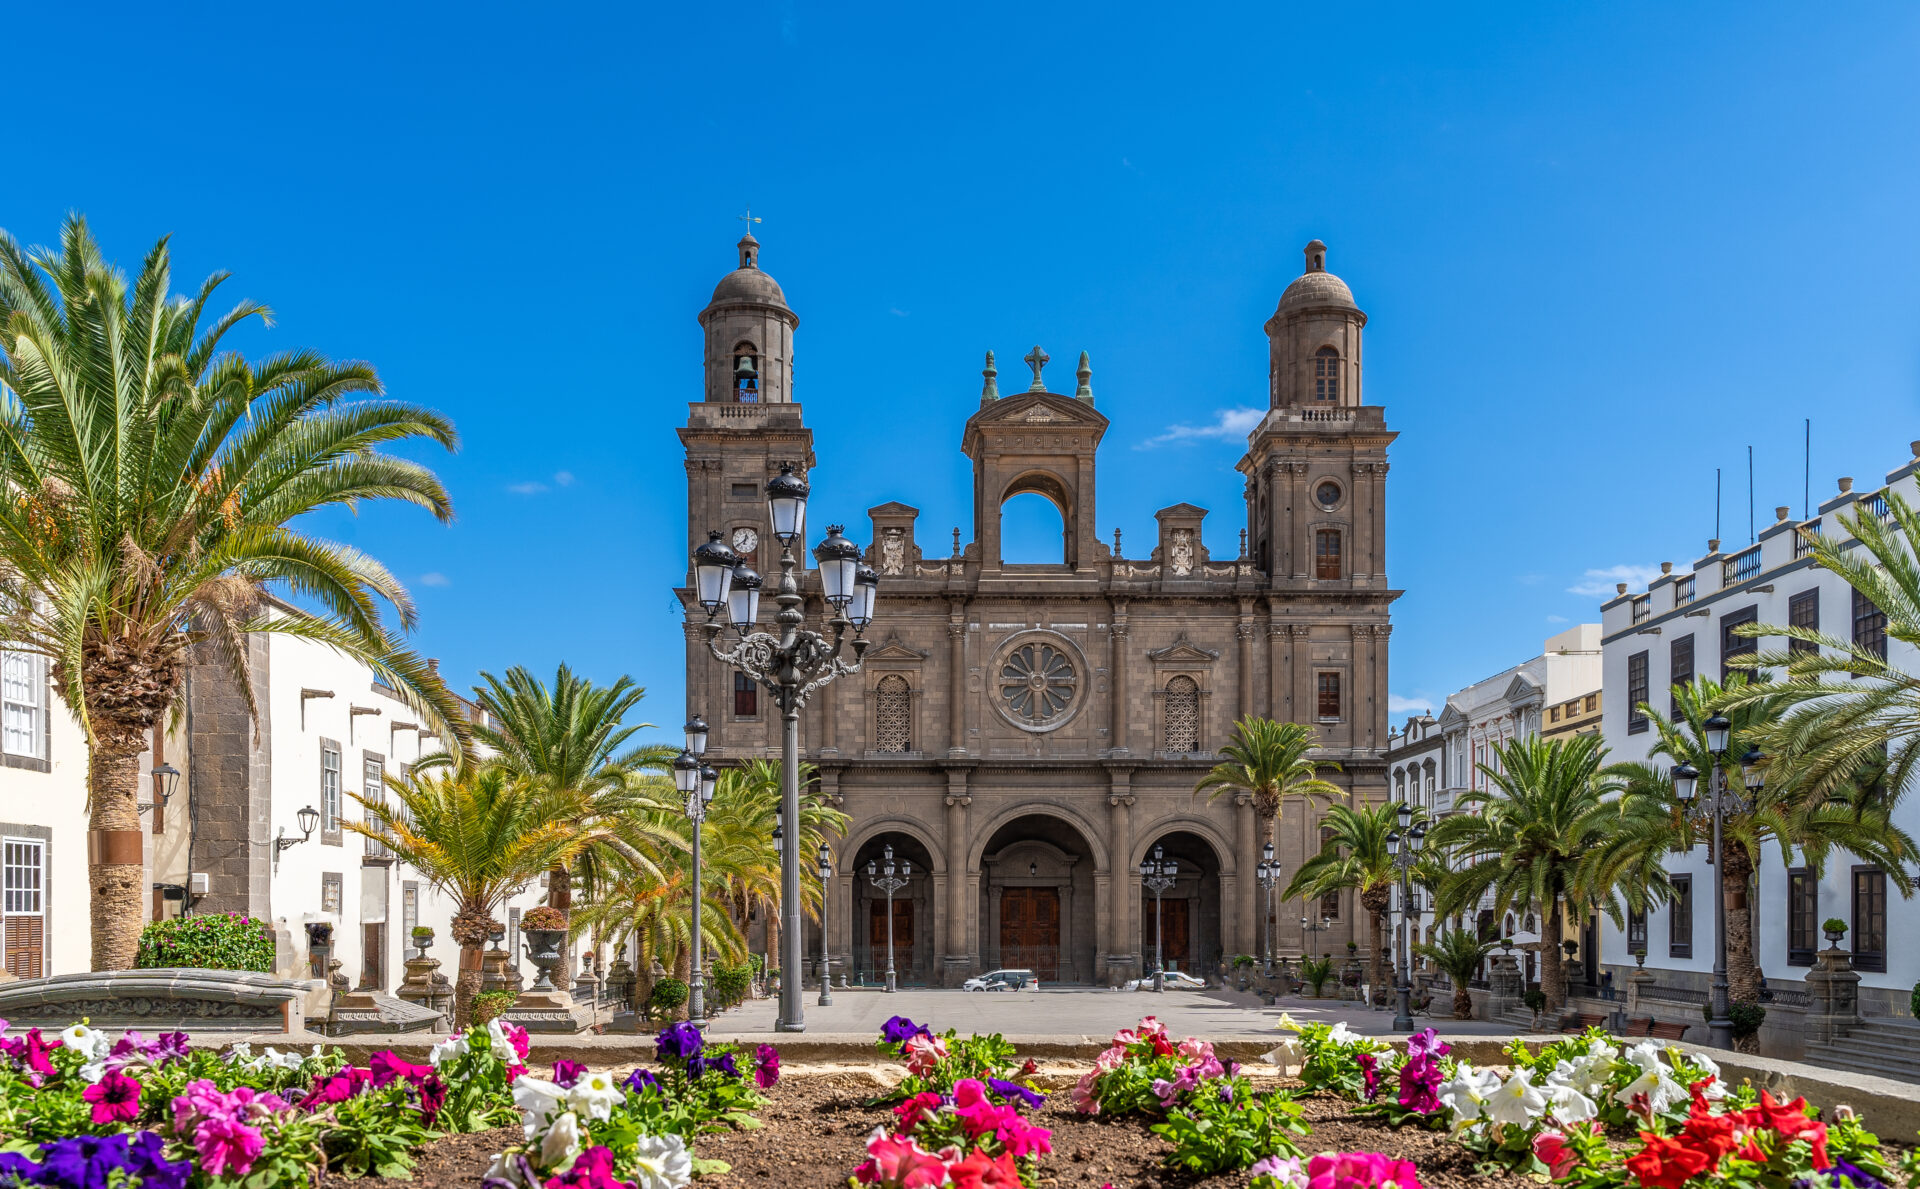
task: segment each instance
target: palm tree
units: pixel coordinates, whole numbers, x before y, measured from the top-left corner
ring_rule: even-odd
[[[1597,734],[1548,741],[1535,738],[1510,740],[1496,749],[1497,764],[1478,766],[1493,788],[1466,793],[1457,804],[1468,812],[1444,818],[1429,833],[1429,844],[1465,861],[1444,883],[1435,908],[1442,917],[1462,913],[1491,891],[1497,916],[1512,908],[1538,913],[1542,920],[1541,985],[1551,1012],[1565,1003],[1560,938],[1564,909],[1582,919],[1592,903],[1612,901],[1613,889],[1591,887],[1580,870],[1590,851],[1603,842],[1617,809],[1605,795],[1599,773],[1605,750]]]
[[[1320,824],[1328,833],[1319,853],[1304,862],[1281,895],[1283,899],[1316,897],[1342,889],[1354,889],[1369,922],[1371,954],[1371,979],[1376,995],[1387,985],[1381,919],[1391,905],[1393,887],[1401,874],[1388,850],[1387,836],[1397,830],[1396,805],[1384,803],[1354,807],[1335,805]]]
[[[24,249],[0,231],[0,385],[15,395],[0,406],[0,639],[5,646],[49,657],[55,686],[88,738],[92,963],[95,970],[131,967],[143,918],[137,768],[151,729],[175,702],[189,650],[224,667],[252,712],[247,633],[273,631],[315,640],[367,665],[457,750],[465,737],[464,717],[438,675],[391,636],[378,603],[390,605],[402,630],[414,626],[414,605],[394,575],[364,553],[293,530],[288,523],[317,508],[385,498],[417,504],[445,522],[453,513],[446,491],[428,468],[378,451],[383,445],[422,438],[453,448],[452,424],[422,407],[386,400],[373,368],[298,350],[251,363],[220,344],[234,326],[270,315],[266,307],[245,301],[203,326],[202,318],[225,274],[213,274],[191,298],[171,296],[168,241],[156,243],[132,283],[105,261],[85,222],[76,216],[65,223],[60,250]],[[274,609],[263,596],[268,583],[314,603],[315,613]]]
[[[1311,726],[1249,716],[1235,723],[1235,737],[1221,748],[1222,759],[1198,782],[1193,795],[1207,793],[1210,801],[1223,796],[1250,796],[1254,810],[1264,824],[1262,832],[1278,847],[1277,825],[1284,798],[1293,796],[1324,800],[1345,796],[1347,791],[1321,778],[1321,770],[1341,771],[1336,761],[1310,758],[1319,743]]]
[[[394,800],[371,800],[352,794],[367,810],[367,823],[344,822],[347,829],[383,843],[430,882],[459,903],[450,931],[462,950],[455,989],[455,1029],[466,1027],[480,982],[481,949],[493,925],[493,914],[515,889],[577,853],[583,842],[571,822],[584,808],[584,799],[576,792],[552,790],[522,778],[500,765],[449,767],[385,780]]]
[[[633,812],[625,773],[639,763],[661,764],[671,759],[674,751],[662,744],[622,751],[635,732],[653,725],[648,723],[625,724],[624,719],[646,693],[624,674],[610,686],[596,686],[561,663],[550,688],[522,666],[509,668],[504,681],[484,671],[476,700],[489,717],[473,726],[474,737],[494,753],[487,760],[555,792],[578,792],[591,806],[578,822],[591,851],[616,837]],[[566,915],[572,906],[572,872],[564,863],[549,872],[547,904]],[[563,985],[571,983],[573,960],[568,946],[558,973]]]
[[[1635,908],[1667,899],[1670,889],[1663,863],[1665,856],[1711,842],[1711,826],[1695,822],[1673,791],[1670,767],[1685,761],[1701,774],[1700,797],[1707,797],[1716,764],[1731,789],[1743,792],[1740,758],[1753,746],[1767,747],[1782,734],[1781,711],[1793,696],[1782,686],[1733,674],[1724,688],[1705,676],[1671,689],[1678,717],[1671,720],[1648,703],[1638,707],[1657,733],[1648,762],[1614,765],[1605,773],[1621,790],[1618,820],[1588,858],[1596,879],[1643,891]],[[1768,842],[1778,844],[1783,861],[1791,866],[1796,849],[1817,870],[1836,845],[1882,866],[1906,895],[1913,885],[1904,868],[1916,853],[1913,840],[1891,822],[1891,801],[1853,783],[1827,787],[1792,761],[1776,758],[1767,764],[1762,789],[1722,816],[1723,857],[1715,857],[1726,914],[1727,967],[1731,1001],[1759,1002],[1759,973],[1752,946],[1750,888]],[[1725,759],[1718,759],[1704,746],[1706,720],[1722,708],[1731,725]],[[1665,758],[1669,766],[1653,764],[1651,757]]]
[[[1785,651],[1764,651],[1753,657],[1757,670],[1782,670],[1785,679],[1727,693],[1721,704],[1727,710],[1764,698],[1776,712],[1778,721],[1761,734],[1760,744],[1814,794],[1827,795],[1857,782],[1870,785],[1876,799],[1890,808],[1910,786],[1920,765],[1920,677],[1889,663],[1887,647],[1792,626],[1752,625],[1739,629],[1744,636],[1785,636],[1790,643]],[[1912,546],[1920,529],[1920,512],[1896,492],[1885,493],[1888,520],[1863,511],[1839,515],[1838,522],[1861,548],[1850,549],[1848,539],[1802,531],[1818,564],[1840,576],[1885,615],[1885,637],[1920,647],[1920,568]],[[1863,767],[1884,764],[1884,780],[1858,782]]]
[[[1452,1011],[1455,1019],[1473,1019],[1473,1006],[1469,985],[1484,960],[1496,948],[1495,941],[1481,939],[1468,929],[1456,927],[1442,932],[1434,942],[1416,945],[1415,952],[1431,961],[1448,975],[1453,987]]]

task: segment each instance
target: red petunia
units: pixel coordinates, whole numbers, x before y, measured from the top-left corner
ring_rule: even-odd
[[[1645,1148],[1625,1161],[1626,1166],[1638,1179],[1642,1189],[1679,1189],[1687,1180],[1712,1167],[1715,1162],[1706,1152],[1673,1138],[1660,1137],[1647,1132],[1640,1132]]]
[[[1768,1091],[1762,1089],[1759,1105],[1749,1112],[1758,1115],[1758,1121],[1769,1127],[1786,1139],[1805,1139],[1812,1150],[1812,1165],[1817,1170],[1828,1169],[1832,1163],[1826,1147],[1827,1129],[1825,1124],[1807,1116],[1804,1096],[1784,1104],[1777,1102]]]

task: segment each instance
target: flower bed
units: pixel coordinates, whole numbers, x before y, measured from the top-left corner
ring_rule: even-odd
[[[895,1017],[879,1040],[900,1081],[876,1097],[872,1081],[843,1073],[782,1083],[777,1052],[715,1045],[684,1023],[659,1033],[654,1065],[619,1075],[560,1061],[549,1074],[525,1069],[526,1035],[498,1022],[437,1045],[423,1066],[381,1052],[357,1070],[337,1054],[194,1050],[181,1035],[110,1038],[85,1027],[0,1041],[0,1189],[15,1183],[108,1189],[217,1187],[338,1184],[356,1174],[415,1177],[422,1188],[589,1189],[854,1185],[897,1189],[1142,1186],[1202,1189],[1516,1189],[1552,1181],[1571,1189],[1868,1189],[1919,1184],[1920,1161],[1871,1135],[1852,1113],[1724,1084],[1711,1062],[1676,1046],[1624,1045],[1595,1031],[1530,1052],[1515,1043],[1497,1068],[1458,1061],[1429,1029],[1398,1050],[1339,1026],[1295,1025],[1268,1058],[1300,1070],[1296,1080],[1235,1066],[1198,1038],[1174,1038],[1152,1016],[1116,1034],[1107,1051],[1070,1085],[1019,1056],[1001,1036],[958,1036]]]

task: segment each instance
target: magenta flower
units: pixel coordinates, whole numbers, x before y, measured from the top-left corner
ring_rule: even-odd
[[[588,1070],[584,1064],[567,1059],[560,1059],[554,1064],[552,1081],[557,1085],[564,1088],[571,1088]]]
[[[1365,1099],[1371,1102],[1376,1096],[1378,1088],[1378,1059],[1373,1053],[1356,1053],[1355,1058],[1363,1073]]]
[[[756,1086],[764,1090],[773,1088],[779,1082],[781,1069],[779,1053],[773,1045],[763,1043],[756,1047],[753,1075]]]
[[[417,1085],[420,1103],[420,1108],[424,1121],[430,1126],[434,1125],[438,1115],[445,1107],[448,1093],[447,1087],[436,1072],[432,1072]]]
[[[1395,1160],[1378,1153],[1329,1153],[1312,1156],[1307,1166],[1308,1189],[1421,1189],[1415,1164],[1411,1161]]]
[[[131,1121],[139,1116],[141,1087],[137,1081],[118,1072],[107,1072],[99,1082],[86,1088],[81,1097],[92,1105],[91,1120],[95,1125]]]
[[[200,1156],[203,1169],[213,1175],[245,1175],[264,1149],[264,1140],[258,1131],[234,1118],[210,1118],[202,1121],[194,1132],[194,1145]]]
[[[595,1145],[582,1151],[567,1172],[550,1178],[544,1183],[544,1189],[628,1189],[627,1184],[616,1177],[613,1170],[613,1154],[608,1147]]]
[[[394,1052],[388,1050],[374,1054],[370,1061],[369,1069],[372,1088],[379,1089],[401,1080],[417,1086],[434,1071],[430,1065],[416,1065],[399,1058]]]

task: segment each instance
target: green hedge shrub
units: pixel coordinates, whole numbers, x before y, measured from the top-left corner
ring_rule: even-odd
[[[479,1027],[502,1015],[517,1002],[518,994],[510,990],[481,993],[475,997],[472,1007],[472,1022],[475,1027]]]
[[[709,1011],[722,1011],[737,1005],[744,1000],[751,986],[752,968],[750,964],[729,965],[716,963],[710,985],[710,1001],[705,1005]]]
[[[687,983],[672,976],[660,980],[654,984],[648,1003],[649,1014],[657,1017],[669,1014],[680,1007],[687,1001],[689,993]]]
[[[273,930],[267,921],[236,914],[215,913],[172,918],[150,923],[143,929],[136,953],[135,968],[185,967],[270,973],[274,970],[276,950]]]

